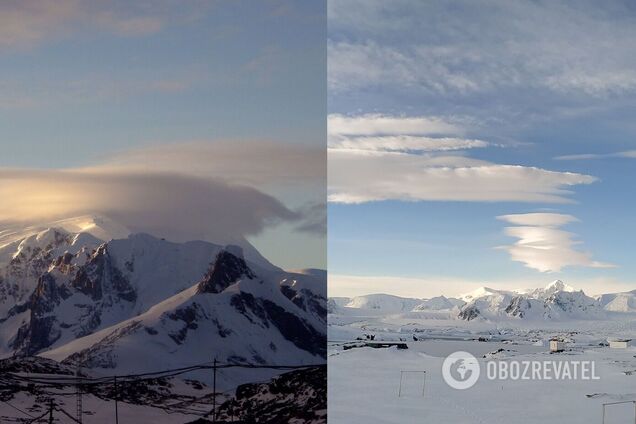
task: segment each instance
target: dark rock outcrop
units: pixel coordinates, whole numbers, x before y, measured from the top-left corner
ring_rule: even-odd
[[[242,251],[235,248],[233,253],[228,248],[219,252],[213,264],[200,283],[198,287],[198,293],[219,293],[242,278],[252,279],[256,277],[252,271],[247,265],[242,256]]]

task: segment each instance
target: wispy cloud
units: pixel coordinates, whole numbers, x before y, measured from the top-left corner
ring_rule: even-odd
[[[489,147],[492,144],[482,140],[449,137],[435,138],[419,136],[394,135],[392,136],[370,137],[335,137],[330,139],[329,146],[331,149],[371,151],[406,152],[410,151],[429,152],[441,152]]]
[[[500,0],[481,2],[461,1],[452,3],[404,1],[387,3],[380,1],[338,0],[328,8],[332,39],[329,45],[329,83],[332,90],[339,91],[382,85],[433,93],[472,93],[496,90],[534,87],[553,92],[605,97],[604,96],[636,91],[636,77],[633,40],[636,35],[631,8],[623,2],[573,4],[565,2],[515,2]]]
[[[373,136],[399,134],[414,135],[434,135],[432,134],[444,135],[462,133],[464,130],[462,126],[440,117],[435,117],[417,116],[413,117],[405,116],[396,116],[381,114],[370,114],[356,115],[352,116],[340,114],[330,114],[328,117],[328,130],[330,135],[351,136]]]
[[[455,136],[449,137],[445,135],[456,135],[464,133],[465,129],[460,125],[438,117],[430,117],[422,116],[412,117],[375,114],[368,114],[352,116],[331,113],[328,117],[328,144],[330,149],[337,149],[355,151],[407,151],[427,152],[463,150],[487,147],[493,145],[483,140],[469,139]]]
[[[591,160],[595,159],[616,158],[636,158],[636,150],[631,150],[629,151],[625,151],[612,153],[600,154],[579,154],[558,156],[553,159],[557,160]]]
[[[8,0],[0,3],[0,47],[13,48],[32,46],[60,38],[70,37],[81,31],[92,34],[101,32],[124,37],[134,37],[150,35],[159,32],[170,22],[189,20],[194,9],[201,8],[202,2],[181,2],[177,3],[161,0],[149,3],[145,2],[121,2],[117,0],[96,1],[80,0]]]
[[[581,242],[576,240],[576,235],[560,228],[565,225],[579,221],[574,216],[555,213],[530,213],[526,214],[516,214],[499,216],[498,219],[514,225],[505,229],[506,235],[519,239],[512,245],[499,247],[508,251],[512,260],[524,263],[526,267],[535,269],[541,272],[558,272],[565,267],[574,266],[597,268],[610,268],[615,266],[611,264],[594,260],[590,253],[575,249]]]

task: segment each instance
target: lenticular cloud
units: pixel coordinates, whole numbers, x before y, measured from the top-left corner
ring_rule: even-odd
[[[607,268],[614,267],[614,265],[593,260],[590,253],[575,249],[581,242],[575,239],[576,235],[560,228],[561,226],[578,221],[574,216],[554,213],[530,213],[498,216],[498,219],[514,225],[506,228],[505,233],[509,236],[518,239],[514,244],[500,247],[508,251],[512,260],[524,263],[528,267],[543,272],[557,272],[568,266],[578,266],[596,268]]]

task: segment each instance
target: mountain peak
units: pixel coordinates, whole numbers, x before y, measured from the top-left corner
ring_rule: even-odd
[[[253,279],[255,275],[245,262],[242,249],[237,246],[230,245],[219,252],[213,265],[198,286],[198,293],[219,293],[243,277]]]
[[[461,294],[460,298],[465,301],[469,301],[475,299],[486,296],[506,294],[507,292],[503,290],[498,290],[485,286],[483,286],[473,291],[462,295]]]
[[[566,284],[562,281],[557,279],[549,284],[545,287],[544,291],[549,292],[565,291],[566,292],[574,292],[579,291],[574,288],[573,287]]]
[[[8,226],[0,228],[0,247],[8,245],[28,238],[34,236],[38,237],[39,240],[55,232],[69,234],[78,234],[80,233],[89,234],[102,241],[109,241],[113,239],[118,239],[125,238],[131,233],[128,229],[122,225],[104,216],[96,215],[84,215],[81,216],[34,224],[15,225],[14,227]]]
[[[107,217],[99,215],[85,215],[61,220],[52,223],[57,227],[62,228],[67,231],[73,233],[88,233],[101,240],[105,241],[109,241],[113,239],[117,239],[126,238],[130,233],[129,229]]]

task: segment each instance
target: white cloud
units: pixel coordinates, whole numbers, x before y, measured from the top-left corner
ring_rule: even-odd
[[[464,150],[476,148],[484,148],[490,146],[490,143],[481,140],[471,139],[465,139],[450,137],[435,138],[420,136],[395,135],[391,136],[366,137],[355,137],[351,138],[345,137],[337,139],[330,139],[329,147],[333,149],[361,150],[372,151],[417,151],[426,152]]]
[[[481,201],[506,201],[529,202],[562,203],[570,202],[568,187],[595,182],[597,178],[587,175],[574,173],[549,171],[541,168],[511,165],[503,165],[460,156],[433,156],[386,152],[368,152],[364,154],[354,151],[329,149],[328,158],[328,189],[330,202],[357,203],[386,200]]]
[[[612,153],[600,154],[581,154],[558,156],[553,159],[560,160],[590,160],[594,159],[615,158],[636,158],[636,150],[632,150],[626,151]]]
[[[527,226],[559,227],[571,223],[580,221],[577,218],[571,215],[556,213],[526,213],[524,214],[512,214],[499,216],[498,219],[503,220],[514,225]]]
[[[328,148],[355,151],[400,151],[439,152],[482,148],[492,146],[492,144],[482,140],[464,138],[456,136],[466,131],[463,126],[438,117],[417,116],[413,117],[376,114],[367,114],[352,116],[331,113],[328,117]]]
[[[567,188],[575,185],[592,183],[597,179],[588,175],[564,172],[556,172],[534,167],[499,164],[447,152],[497,146],[485,141],[454,136],[454,132],[465,132],[464,128],[437,117],[396,117],[378,114],[367,114],[358,116],[329,115],[328,180],[328,198],[330,202],[347,203],[358,203],[387,200],[488,201],[507,201],[560,203],[569,202]],[[428,135],[441,133],[445,135],[436,137]]]
[[[379,114],[365,114],[353,116],[349,116],[340,114],[330,114],[328,117],[328,131],[329,135],[350,135],[363,136],[400,134],[411,135],[454,134],[463,132],[463,127],[438,117],[429,117],[421,116],[417,117],[395,116]]]
[[[555,213],[529,213],[498,216],[498,219],[516,225],[505,229],[506,235],[519,239],[512,245],[500,247],[507,250],[512,260],[524,263],[526,267],[535,269],[541,272],[559,272],[562,268],[570,266],[577,266],[595,268],[611,268],[615,265],[593,260],[590,253],[574,249],[582,242],[575,240],[576,234],[559,229],[564,225],[578,221],[574,216]]]

